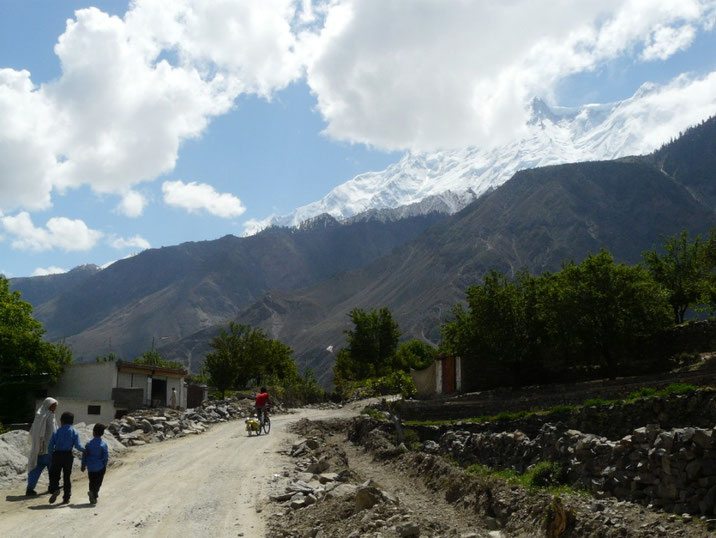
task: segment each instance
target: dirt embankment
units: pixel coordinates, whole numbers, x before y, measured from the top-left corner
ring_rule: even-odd
[[[292,447],[294,468],[290,474],[294,484],[298,481],[314,489],[286,487],[287,493],[274,498],[273,514],[267,532],[270,537],[349,537],[380,536],[384,538],[412,536],[437,537],[525,537],[548,536],[579,537],[713,537],[704,520],[663,513],[627,502],[575,494],[562,494],[557,498],[548,492],[530,491],[497,478],[474,477],[442,456],[419,451],[409,451],[394,445],[394,438],[372,419],[362,417],[349,422],[301,422],[295,430],[310,443]],[[310,465],[321,461],[318,473],[306,472]],[[297,498],[309,496],[315,497],[311,501],[294,503]]]

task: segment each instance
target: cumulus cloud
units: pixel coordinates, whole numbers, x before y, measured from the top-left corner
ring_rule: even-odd
[[[14,216],[5,216],[0,219],[0,223],[8,234],[15,236],[10,245],[15,249],[36,251],[38,252],[56,249],[67,251],[84,251],[92,249],[103,236],[102,232],[88,228],[82,220],[74,220],[63,217],[54,217],[48,220],[45,227],[35,227],[28,212],[21,212]]]
[[[343,0],[330,9],[319,37],[309,42],[308,82],[317,97],[319,110],[327,122],[326,133],[335,138],[393,149],[434,149],[500,143],[519,135],[526,121],[526,102],[535,95],[549,97],[557,83],[572,74],[593,70],[607,62],[623,56],[640,57],[644,60],[664,59],[689,45],[697,31],[709,25],[715,10],[713,0],[669,0],[662,2],[607,0],[600,2],[544,1],[482,2],[415,0],[407,4],[400,0]]]
[[[296,39],[291,23],[298,8],[292,0],[219,0],[210,2],[135,0],[123,20],[94,8],[77,10],[54,48],[63,68],[60,78],[36,87],[27,71],[0,68],[0,185],[3,191],[0,205],[4,210],[49,208],[53,192],[88,184],[96,192],[124,196],[117,209],[130,217],[140,215],[145,204],[131,188],[174,169],[181,141],[201,136],[212,118],[230,111],[237,96],[251,92],[268,98],[302,74],[301,62],[295,51]]]
[[[116,237],[114,236],[108,239],[108,243],[114,248],[120,250],[128,248],[134,248],[144,250],[151,248],[151,244],[146,239],[139,235],[128,238]]]
[[[55,274],[59,274],[66,273],[68,270],[58,267],[54,266],[50,266],[45,268],[39,267],[34,270],[31,276],[43,276]]]
[[[240,0],[190,1],[133,0],[123,19],[92,8],[77,10],[54,48],[63,69],[59,78],[37,86],[28,71],[0,68],[0,208],[6,211],[47,209],[55,192],[87,185],[97,192],[121,197],[116,210],[129,217],[140,217],[147,203],[136,186],[174,170],[182,142],[202,136],[212,119],[231,110],[240,95],[253,94],[267,98],[303,76],[313,91],[329,137],[387,149],[434,149],[500,143],[521,135],[526,115],[525,105],[535,94],[547,98],[564,77],[595,69],[616,58],[631,57],[638,61],[661,61],[688,47],[700,32],[715,26],[716,0],[604,0],[596,3],[571,0],[516,0],[509,2],[450,0]],[[240,201],[227,197],[211,211],[222,216],[239,215]]]
[[[117,207],[117,211],[122,214],[129,217],[135,218],[142,215],[146,204],[146,198],[139,192],[129,190],[123,197]]]
[[[226,218],[238,217],[245,212],[245,208],[239,199],[230,193],[219,193],[210,185],[196,182],[184,183],[180,181],[168,181],[161,184],[165,203],[171,206],[182,208],[190,212],[205,211],[215,216]]]

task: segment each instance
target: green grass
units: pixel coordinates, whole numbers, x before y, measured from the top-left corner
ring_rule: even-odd
[[[364,408],[361,412],[361,414],[363,414],[367,415],[372,418],[380,421],[383,422],[387,421],[387,419],[383,413],[379,411],[372,408]]]
[[[589,492],[566,484],[566,472],[560,463],[544,461],[537,464],[526,472],[521,474],[512,469],[494,469],[481,464],[472,464],[464,469],[470,475],[487,478],[494,478],[506,481],[511,484],[519,485],[531,491],[544,490],[554,494],[576,494],[582,496],[591,496]]]
[[[558,405],[548,409],[535,411],[503,411],[495,415],[466,418],[459,420],[461,422],[478,423],[502,421],[510,421],[537,415],[544,416],[578,410],[583,408],[633,402],[642,398],[660,397],[673,395],[688,394],[699,388],[695,386],[681,383],[674,383],[659,391],[650,387],[643,387],[631,393],[622,400],[608,400],[600,398],[591,398],[586,400],[580,405]],[[454,424],[457,420],[414,420],[405,422],[406,425],[414,426],[427,425],[443,425]]]

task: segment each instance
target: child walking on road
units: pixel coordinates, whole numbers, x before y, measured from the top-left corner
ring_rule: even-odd
[[[62,504],[68,504],[71,496],[71,475],[73,460],[73,455],[72,451],[73,447],[84,453],[84,449],[80,443],[78,432],[73,428],[74,416],[72,412],[64,412],[61,416],[61,426],[53,434],[50,440],[48,451],[51,456],[51,464],[49,474],[50,481],[49,488],[51,495],[49,499],[49,503],[54,503],[60,493],[59,484],[60,473],[63,477],[63,488],[64,492]]]
[[[82,459],[81,471],[84,472],[87,468],[89,481],[89,489],[88,494],[90,503],[94,504],[97,502],[100,488],[102,484],[108,461],[108,445],[101,439],[106,427],[102,423],[96,423],[93,428],[93,439],[86,443]]]

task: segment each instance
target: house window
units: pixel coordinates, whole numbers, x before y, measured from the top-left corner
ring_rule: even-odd
[[[90,415],[100,415],[101,413],[101,406],[99,405],[88,405],[87,414]]]

